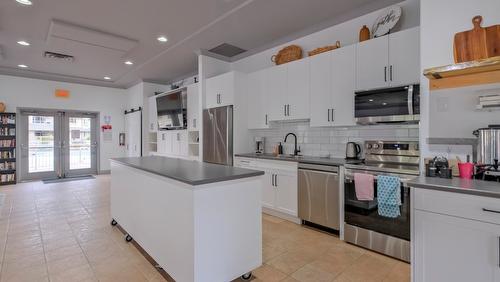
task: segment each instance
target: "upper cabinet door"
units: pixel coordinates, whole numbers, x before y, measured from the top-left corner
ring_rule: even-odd
[[[286,64],[287,68],[287,78],[286,105],[286,112],[285,119],[289,120],[298,119],[309,119],[310,117],[309,113],[310,109],[309,107],[310,103],[310,77],[309,73],[310,71],[309,60],[307,58],[295,61]]]
[[[332,83],[332,96],[333,106],[331,110],[331,120],[334,126],[348,126],[355,125],[354,112],[354,99],[356,68],[356,49],[354,45],[351,45],[335,50],[331,52],[331,74],[330,79]]]
[[[388,44],[388,36],[377,37],[357,44],[357,64],[356,87],[359,90],[365,90],[389,86],[389,68],[388,63],[389,59]]]
[[[264,76],[264,95],[268,108],[269,115],[268,118],[271,121],[284,120],[286,107],[285,108],[286,101],[286,97],[287,71],[286,64],[276,66],[266,69]]]
[[[149,120],[149,124],[148,128],[150,132],[157,132],[158,127],[157,120],[157,113],[156,96],[153,96],[148,98],[149,115],[148,114]]]
[[[310,66],[310,126],[331,126],[331,109],[333,108],[332,99],[332,89],[331,74],[332,70],[331,57],[332,52],[326,52],[311,57],[309,58]]]
[[[248,74],[247,79],[247,98],[248,108],[247,115],[248,129],[256,129],[269,128],[268,117],[266,102],[264,98],[264,70],[263,70]]]
[[[235,72],[229,72],[221,75],[206,79],[206,108],[211,108],[225,106],[234,104],[235,78]]]
[[[415,27],[410,29],[395,33],[389,35],[389,72],[388,77],[392,86],[398,86],[418,83],[420,79],[420,60],[419,27]]]
[[[199,101],[198,84],[192,84],[187,87],[187,110],[188,126],[188,130],[199,130]]]

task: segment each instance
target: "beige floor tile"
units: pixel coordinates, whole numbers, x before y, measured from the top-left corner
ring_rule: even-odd
[[[2,271],[0,282],[5,282],[28,282],[48,281],[48,275],[46,265],[45,265],[34,266],[27,268],[25,268],[21,271],[18,270],[14,271]]]
[[[396,261],[389,261],[373,256],[369,254],[364,254],[359,258],[349,267],[343,272],[342,272],[340,276],[346,276],[350,280],[354,282],[362,281],[371,282],[382,281],[392,270],[395,266]]]
[[[50,274],[49,277],[51,282],[63,282],[72,281],[76,282],[87,281],[98,281],[94,274],[89,264],[84,264],[79,266],[66,269],[56,274]]]
[[[263,262],[267,262],[276,257],[286,252],[286,250],[284,247],[274,246],[266,244],[263,244]]]
[[[88,265],[88,261],[84,254],[82,253],[62,258],[57,260],[51,261],[47,263],[49,275],[52,276],[62,273],[70,269]]]
[[[268,264],[281,271],[286,274],[290,274],[296,271],[305,265],[311,262],[313,260],[309,257],[305,257],[296,252],[287,252],[269,261]]]
[[[56,261],[58,260],[67,258],[76,255],[83,255],[83,252],[79,245],[73,245],[71,246],[63,247],[48,251],[45,254],[48,263],[49,262]]]
[[[280,281],[287,277],[287,274],[286,274],[275,268],[271,266],[267,265],[264,265],[253,271],[253,275],[254,275],[256,279],[263,281],[270,282],[275,282]]]
[[[292,274],[292,277],[297,280],[303,282],[332,282],[335,277],[334,275],[330,273],[315,267],[310,264],[308,264],[301,268],[297,271]]]
[[[397,262],[396,265],[383,280],[383,282],[410,282],[411,280],[411,269],[410,264],[409,264],[402,262]]]

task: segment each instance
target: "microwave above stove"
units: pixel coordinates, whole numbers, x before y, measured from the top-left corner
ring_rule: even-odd
[[[399,123],[417,123],[420,119],[420,88],[418,84],[404,86],[365,91],[360,91],[355,93],[355,118],[357,124]]]

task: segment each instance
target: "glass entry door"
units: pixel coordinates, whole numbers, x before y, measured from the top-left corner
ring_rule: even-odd
[[[21,132],[22,136],[21,151],[21,172],[22,180],[51,179],[82,175],[93,174],[97,174],[97,156],[96,115],[83,113],[56,111],[31,111],[29,112],[21,112],[21,121],[22,125]]]

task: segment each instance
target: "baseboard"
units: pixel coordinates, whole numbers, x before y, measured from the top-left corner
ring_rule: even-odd
[[[288,214],[277,211],[264,207],[262,207],[262,212],[266,214],[280,218],[286,220],[290,221],[297,224],[301,224],[303,222],[298,217],[292,216]]]
[[[99,175],[104,174],[110,174],[111,172],[111,170],[100,170],[98,173]]]

